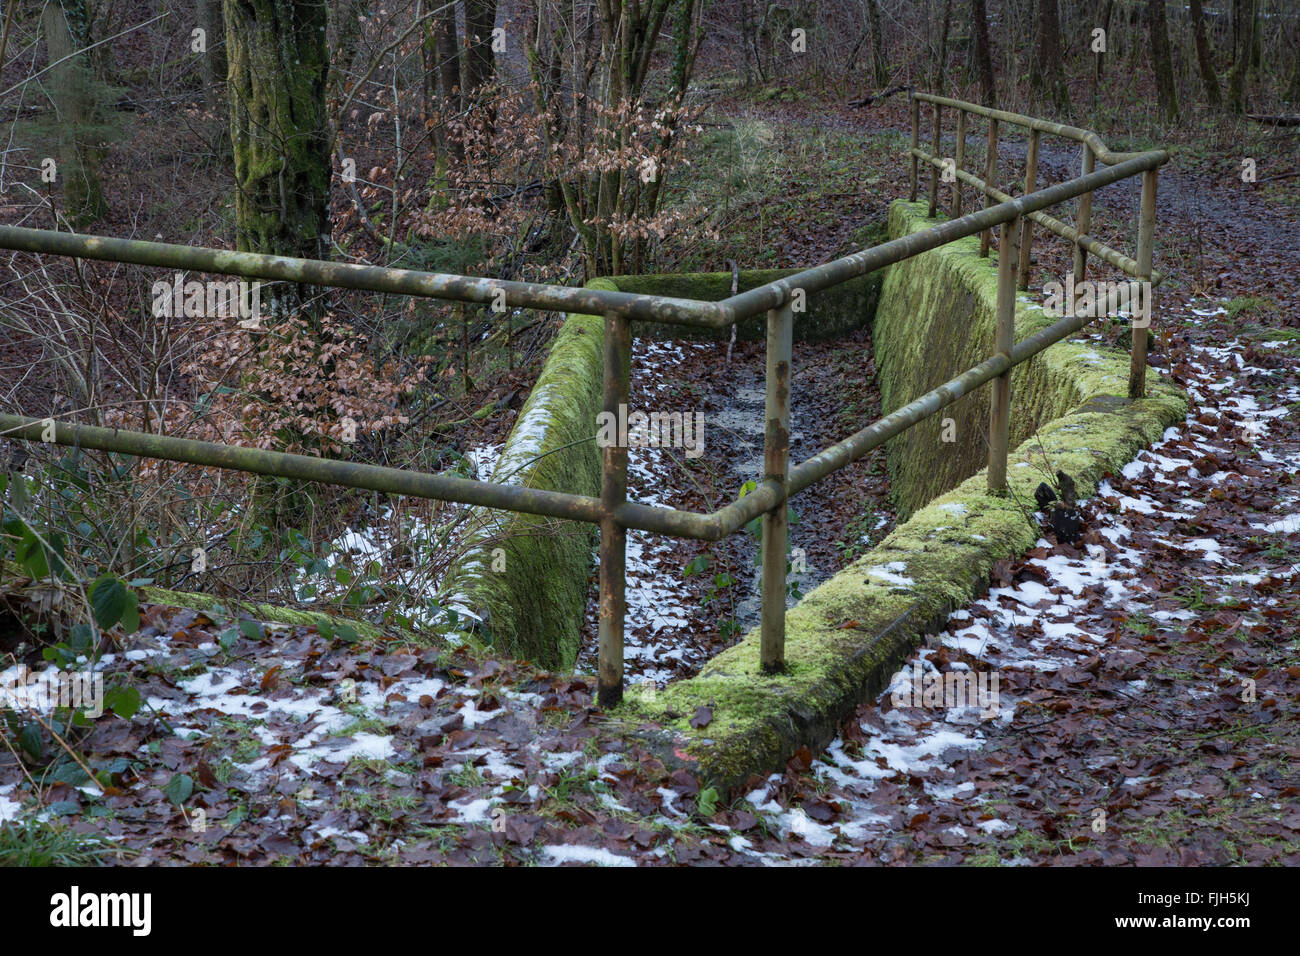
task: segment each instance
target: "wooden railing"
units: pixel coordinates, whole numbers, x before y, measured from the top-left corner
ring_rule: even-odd
[[[632,328],[637,320],[717,330],[764,312],[767,318],[766,420],[763,479],[752,492],[710,514],[643,505],[626,500],[628,448],[617,445],[603,447],[601,496],[595,497],[155,435],[0,413],[0,437],[47,442],[594,523],[600,526],[598,701],[607,708],[622,700],[626,530],[639,529],[682,538],[718,541],[762,517],[761,658],[764,670],[777,674],[784,669],[787,530],[786,500],[991,380],[993,384],[988,481],[991,492],[1006,493],[1011,369],[1088,324],[1091,316],[1070,314],[1018,343],[1014,341],[1015,291],[1027,281],[1033,222],[1075,243],[1075,274],[1081,282],[1089,252],[1141,281],[1150,281],[1157,169],[1168,160],[1167,152],[1112,153],[1093,132],[918,92],[912,96],[911,199],[917,199],[919,161],[932,164],[928,209],[934,217],[945,158],[940,155],[941,109],[958,112],[951,218],[934,226],[715,302],[487,279],[0,226],[0,249],[476,303],[604,315],[603,410],[616,418],[628,401]],[[815,293],[961,238],[980,233],[982,253],[988,254],[993,226],[1000,226],[995,353],[974,367],[798,464],[789,463],[789,412],[794,304]],[[1131,259],[1087,235],[1094,190],[1139,175],[1143,177],[1137,254]],[[1030,130],[1024,195],[1014,198],[993,187],[999,122]],[[1043,132],[1083,143],[1082,173],[1067,182],[1037,189],[1037,142]],[[988,150],[983,179],[962,169],[969,115],[989,118]],[[1134,327],[1129,395],[1144,395],[1147,329]],[[919,148],[919,112],[922,101],[934,109],[933,150]],[[1074,228],[1047,215],[1045,209],[1075,198],[1081,199]],[[962,216],[962,182],[983,191],[985,208]]]

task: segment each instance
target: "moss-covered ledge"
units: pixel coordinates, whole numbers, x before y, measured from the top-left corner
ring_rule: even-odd
[[[838,725],[862,702],[876,697],[924,634],[941,629],[949,614],[984,590],[994,563],[1031,549],[1039,534],[1030,516],[1044,458],[1075,477],[1080,495],[1093,495],[1103,474],[1114,472],[1185,414],[1185,401],[1165,393],[1133,404],[1122,398],[1091,403],[1041,429],[1040,435],[1017,448],[1009,470],[1009,497],[989,496],[983,471],[921,509],[870,552],[807,595],[787,616],[787,675],[769,676],[760,672],[758,630],[708,663],[699,675],[656,692],[634,687],[611,718],[634,736],[657,736],[644,724],[669,731],[675,753],[721,790],[742,786],[749,775],[776,770],[802,745],[821,749],[836,735]],[[700,730],[688,724],[700,707],[710,707],[713,721]]]
[[[298,608],[196,592],[174,590],[152,585],[138,587],[139,600],[143,603],[203,612],[224,611],[263,623],[308,627],[328,627],[336,630],[346,624],[360,637],[371,639],[393,636],[414,640],[413,635],[401,628],[390,626],[382,628],[366,621],[336,613]],[[46,587],[42,582],[32,580],[25,570],[11,560],[4,560],[1,579],[6,587],[21,590],[25,587]]]
[[[751,774],[775,771],[801,746],[824,748],[857,705],[878,695],[924,634],[941,629],[950,613],[985,589],[993,564],[1032,548],[1039,532],[1032,519],[1034,489],[1044,477],[1045,462],[1074,476],[1080,496],[1093,495],[1103,475],[1115,472],[1186,414],[1187,402],[1183,392],[1154,374],[1148,380],[1148,398],[1132,403],[1126,396],[1127,355],[1091,344],[1061,343],[1046,351],[1033,378],[1038,408],[1064,408],[1064,415],[1039,423],[1035,434],[1018,445],[1009,460],[1008,496],[990,496],[984,469],[920,507],[877,547],[810,593],[787,614],[787,675],[769,676],[760,672],[758,630],[708,663],[697,676],[657,692],[634,686],[609,719],[619,730],[648,743],[725,791],[741,786]],[[1045,324],[1029,309],[1017,318],[1017,339]],[[975,267],[962,260],[958,271],[935,270],[935,276],[949,281]],[[708,725],[692,729],[690,721],[702,706],[712,710]],[[995,293],[977,273],[970,298]],[[980,268],[994,275],[994,263],[976,258]],[[965,259],[968,249],[947,253]],[[898,307],[881,299],[881,310]]]
[[[471,631],[507,653],[556,669],[570,668],[576,659],[586,605],[595,527],[574,522],[472,508],[463,552],[449,567],[443,589],[450,601],[478,618]],[[603,319],[569,314],[503,450],[491,480],[594,496],[599,494],[600,460],[594,437],[602,390]],[[796,323],[796,334],[805,339],[839,335],[872,322],[884,275],[874,273],[808,298],[808,308]],[[620,276],[590,280],[586,287],[714,301],[730,296],[731,273]],[[728,333],[638,322],[633,330],[637,337],[677,338]],[[739,288],[743,291],[791,274],[797,270],[748,270],[740,273]],[[766,333],[765,319],[760,315],[740,325],[737,336],[762,339]],[[869,242],[883,237],[883,224],[855,236]]]
[[[201,593],[176,591],[154,586],[140,587],[140,599],[147,603],[208,613],[220,609],[266,624],[309,627],[326,627],[336,631],[343,626],[348,626],[360,637],[374,640],[390,635],[413,639],[412,635],[396,627],[381,628],[369,622],[326,612],[286,607],[267,603],[225,598]]]
[[[468,518],[463,551],[448,569],[443,589],[452,604],[464,607],[480,620],[472,627],[477,636],[505,652],[556,669],[570,668],[576,659],[588,594],[588,582],[596,530],[591,524],[472,507]],[[602,393],[603,318],[569,314],[557,335],[539,376],[506,441],[492,476],[493,482],[597,496],[600,488],[600,456],[594,440]],[[615,289],[607,279],[589,281],[589,288]]]

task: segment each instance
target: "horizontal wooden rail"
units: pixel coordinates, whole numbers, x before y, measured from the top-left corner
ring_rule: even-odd
[[[1085,143],[1091,147],[1097,160],[1106,165],[1112,165],[1160,151],[1118,152],[1110,150],[1095,132],[1088,130],[962,101],[916,91],[912,96],[917,100],[955,109],[1029,129]]]
[[[1072,242],[1131,276],[1140,276],[1138,261],[1104,244],[1040,210],[1027,213],[1028,217],[1058,235]],[[1014,197],[988,184],[984,180],[958,167],[952,171],[960,180],[982,191],[987,195],[1001,202],[1011,201]],[[935,157],[920,149],[912,151],[917,158],[941,169],[945,166],[943,158]],[[1152,286],[1160,285],[1165,274],[1153,269],[1151,276]]]
[[[598,315],[615,312],[637,320],[702,327],[724,327],[734,320],[714,303],[579,287],[511,281],[263,254],[0,225],[0,248],[12,250],[286,282],[492,305],[501,302],[512,308],[540,309]]]

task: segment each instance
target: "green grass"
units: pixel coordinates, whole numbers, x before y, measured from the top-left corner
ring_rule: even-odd
[[[1201,611],[1213,609],[1216,605],[1200,582],[1194,581],[1177,589],[1174,594],[1180,605],[1185,609],[1193,611]]]
[[[0,825],[0,867],[90,866],[100,864],[103,857],[115,851],[96,837],[77,833],[64,826],[29,819]]]
[[[1230,319],[1236,319],[1243,315],[1250,315],[1255,316],[1273,311],[1276,307],[1272,300],[1256,297],[1235,297],[1225,305]]]

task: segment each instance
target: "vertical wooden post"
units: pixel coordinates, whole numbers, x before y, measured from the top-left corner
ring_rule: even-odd
[[[914,152],[919,148],[919,102],[909,93],[911,112],[911,146],[912,150],[910,172],[909,202],[916,202],[918,194],[918,159]]]
[[[1029,216],[1020,216],[1021,226],[1017,287],[1022,290],[1028,288],[1033,223]],[[1029,133],[1024,194],[1028,195],[1037,189],[1037,179],[1039,144],[1039,131],[1031,129]]]
[[[997,165],[998,131],[998,119],[990,119],[989,123],[984,180],[988,188],[996,188],[995,178]],[[980,257],[988,257],[991,242],[991,229],[985,229],[980,234]],[[984,208],[988,208],[995,203],[991,196],[986,192],[984,198]]]
[[[623,693],[623,672],[625,597],[626,531],[613,517],[614,510],[626,499],[628,450],[620,433],[614,442],[602,449],[602,462],[600,542],[598,652],[598,703],[603,708],[613,707],[621,701]],[[616,313],[607,313],[604,322],[604,365],[603,410],[613,415],[615,423],[625,421],[629,390],[631,333],[629,320]]]
[[[1151,278],[1155,221],[1157,182],[1157,169],[1143,172],[1140,204],[1138,240],[1136,255],[1138,277],[1136,281],[1143,283],[1143,294],[1147,295]],[[1145,383],[1149,334],[1148,329],[1153,322],[1155,314],[1153,288],[1146,303],[1150,311],[1150,319],[1139,327],[1135,320],[1132,331],[1132,348],[1128,398],[1136,400],[1145,397]]]
[[[962,170],[964,162],[967,116],[966,110],[959,110],[958,114],[955,155],[955,172]],[[955,219],[961,217],[962,203],[962,183],[959,177],[954,177],[953,192],[950,218]]]
[[[788,303],[768,312],[766,367],[766,422],[764,452],[764,478],[778,482],[784,487],[788,479],[790,414],[789,407],[791,372],[793,311]],[[761,663],[765,673],[784,671],[787,546],[788,539],[787,502],[784,498],[762,518],[761,621]]]
[[[1079,201],[1076,222],[1076,229],[1081,235],[1086,234],[1090,228],[1092,193],[1088,192],[1079,197]],[[1082,246],[1076,243],[1074,249],[1073,276],[1075,285],[1085,281],[1087,254]],[[1090,145],[1085,143],[1082,148],[1081,175],[1086,176],[1094,171],[1095,163],[1095,156]]]
[[[934,104],[933,125],[933,135],[931,155],[935,160],[941,158],[941,108],[938,104]],[[939,181],[939,168],[930,163],[931,173],[929,195],[928,217],[933,218],[936,213]]]
[[[1021,216],[1003,224],[998,252],[995,349],[996,353],[1009,353],[1013,346],[1016,303],[1016,280],[1018,257],[1017,249]],[[989,433],[988,487],[991,494],[1005,494],[1007,487],[1007,458],[1009,450],[1010,403],[1010,368],[992,382]]]

